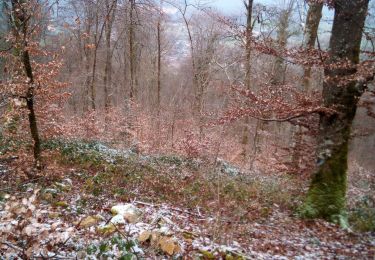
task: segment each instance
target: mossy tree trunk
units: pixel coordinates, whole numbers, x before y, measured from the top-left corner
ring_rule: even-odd
[[[326,67],[325,72],[326,80],[323,87],[323,94],[324,106],[335,109],[337,113],[332,115],[322,114],[320,118],[318,157],[318,169],[312,180],[307,196],[306,200],[301,209],[301,213],[304,217],[313,218],[323,218],[330,221],[339,222],[342,226],[345,222],[346,191],[347,179],[347,163],[348,147],[351,127],[356,111],[358,98],[362,93],[362,87],[354,80],[343,79],[356,73],[356,66],[359,62],[359,58],[362,33],[367,12],[369,0],[359,0],[355,1],[337,0],[334,3],[335,13],[329,50],[331,57],[329,63]],[[343,60],[348,60],[350,65],[338,68],[334,66],[329,66]]]

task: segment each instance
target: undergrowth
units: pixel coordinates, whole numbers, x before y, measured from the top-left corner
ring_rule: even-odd
[[[363,232],[369,232],[367,231],[374,232],[375,230],[375,202],[372,198],[368,196],[364,196],[361,200],[357,202],[355,206],[349,213],[349,219],[350,223],[355,230]]]
[[[73,167],[80,173],[75,176],[79,179],[84,194],[91,194],[98,197],[114,196],[124,201],[128,201],[135,198],[154,203],[172,203],[179,206],[193,209],[200,208],[210,214],[214,214],[219,210],[239,220],[263,218],[271,214],[275,205],[285,209],[292,209],[295,205],[295,190],[289,188],[293,179],[287,180],[289,184],[282,178],[277,179],[271,178],[265,179],[258,176],[248,176],[244,173],[236,172],[236,168],[231,166],[229,174],[226,168],[226,164],[217,164],[213,162],[190,159],[171,155],[163,155],[143,156],[128,150],[115,150],[97,142],[69,141],[54,140],[44,143],[44,149],[60,150],[60,163],[66,166]]]

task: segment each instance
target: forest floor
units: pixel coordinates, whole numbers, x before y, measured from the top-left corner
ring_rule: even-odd
[[[303,220],[298,218],[295,210],[300,203],[306,190],[306,180],[294,176],[264,175],[245,173],[221,160],[212,162],[196,159],[185,159],[175,156],[141,156],[129,150],[116,150],[97,143],[58,142],[54,141],[44,145],[44,160],[46,165],[41,173],[31,173],[31,158],[20,150],[3,153],[0,160],[0,259],[165,259],[178,257],[201,259],[375,259],[375,233],[346,230],[322,220]],[[366,189],[367,194],[360,194],[360,189],[350,190],[349,195],[367,197],[372,196],[371,187]],[[358,215],[353,224],[357,229],[375,220],[358,221]]]

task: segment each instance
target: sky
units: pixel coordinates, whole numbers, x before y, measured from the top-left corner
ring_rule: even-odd
[[[243,0],[207,0],[208,4],[215,7],[227,14],[229,15],[232,14],[240,14],[245,12],[244,7]],[[260,3],[261,4],[270,5],[283,1],[273,0],[254,0],[254,4]],[[324,14],[328,16],[331,15],[331,11],[330,13],[327,8],[324,8]]]
[[[244,9],[243,1],[241,0],[212,0],[212,5],[225,12],[232,13],[238,13],[243,11]]]
[[[210,0],[211,4],[216,7],[220,10],[226,12],[224,13],[233,14],[239,14],[242,12],[244,12],[244,7],[243,0]],[[254,4],[258,3],[267,4],[274,2],[276,1],[268,0],[257,0],[259,1],[254,1]]]

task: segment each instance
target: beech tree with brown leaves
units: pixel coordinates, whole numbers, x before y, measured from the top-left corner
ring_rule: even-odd
[[[41,158],[41,146],[40,135],[38,129],[37,119],[34,106],[35,98],[35,93],[36,83],[34,79],[34,74],[29,51],[29,43],[32,32],[29,23],[29,21],[32,17],[31,9],[32,1],[18,0],[11,0],[11,21],[12,31],[14,38],[14,52],[22,61],[24,71],[27,78],[27,85],[28,85],[25,96],[21,96],[26,100],[28,111],[28,117],[31,135],[33,140],[33,151],[36,169],[41,169],[42,165]]]
[[[365,88],[366,84],[362,77],[358,79],[355,75],[358,71],[362,35],[368,8],[369,0],[348,1],[344,0],[335,0],[333,4],[335,13],[329,50],[330,57],[325,70],[325,80],[323,88],[323,102],[326,107],[334,109],[336,112],[332,114],[321,114],[320,118],[318,138],[318,171],[314,176],[304,204],[301,209],[301,214],[306,217],[313,218],[324,218],[347,226],[345,209],[346,205],[347,170],[348,160],[348,149],[352,123],[356,112],[358,100]]]

